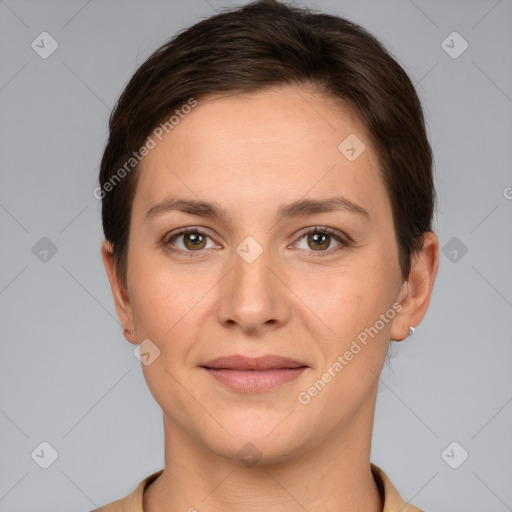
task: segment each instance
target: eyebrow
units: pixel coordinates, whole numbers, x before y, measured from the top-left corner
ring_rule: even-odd
[[[351,201],[344,197],[340,196],[320,200],[310,199],[303,199],[284,205],[280,205],[275,214],[276,223],[284,218],[292,218],[327,212],[341,211],[345,211],[363,216],[368,220],[371,218],[369,212],[361,206]],[[229,212],[218,204],[200,200],[188,199],[180,199],[169,197],[154,205],[146,212],[145,220],[148,220],[161,214],[176,211],[199,216],[214,218],[223,221],[230,219]]]

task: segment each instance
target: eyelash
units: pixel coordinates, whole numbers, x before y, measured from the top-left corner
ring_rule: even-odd
[[[324,226],[314,226],[300,232],[297,241],[298,241],[310,234],[326,234],[332,237],[341,244],[337,248],[324,251],[319,251],[315,254],[318,251],[307,250],[307,257],[312,258],[322,257],[327,254],[328,255],[338,251],[344,248],[350,247],[353,243],[352,239],[346,235],[347,239],[344,238],[332,229]],[[201,254],[204,250],[192,251],[185,251],[174,247],[170,244],[183,234],[188,234],[192,233],[207,237],[211,239],[208,234],[195,227],[187,227],[189,228],[184,228],[164,239],[163,244],[166,249],[176,254],[183,255],[187,257],[195,257],[197,253]]]

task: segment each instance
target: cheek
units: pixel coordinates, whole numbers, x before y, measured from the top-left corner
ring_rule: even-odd
[[[153,338],[161,338],[172,326],[177,320],[180,308],[179,306],[183,299],[182,283],[172,279],[168,269],[163,268],[160,264],[155,264],[155,259],[134,254],[132,258],[129,272],[130,282],[130,299],[136,326],[144,337]]]
[[[326,335],[317,337],[317,342],[323,354],[323,367],[319,368],[317,378],[330,379],[333,373],[337,376],[331,380],[335,383],[329,386],[329,393],[324,396],[326,403],[330,399],[344,404],[349,409],[362,402],[366,394],[372,392],[376,381],[376,375],[380,374],[389,341],[389,332],[394,314],[392,307],[392,295],[388,286],[388,278],[389,268],[376,261],[371,262],[366,259],[366,264],[357,270],[353,268],[341,274],[332,273],[330,279],[325,281],[324,294],[315,294],[313,302],[308,304],[329,328]],[[381,314],[385,314],[385,321],[381,320]],[[346,409],[340,415],[346,414]]]
[[[387,263],[379,260],[376,254],[372,255],[368,252],[359,258],[355,258],[345,265],[318,268],[315,272],[307,272],[297,273],[290,284],[290,288],[301,298],[309,310],[334,331],[336,336],[344,337],[348,334],[353,334],[354,329],[365,327],[367,323],[389,307],[388,302],[391,297],[389,290],[389,277],[391,273]]]
[[[337,272],[330,272],[328,278],[320,280],[323,286],[323,293],[315,293],[307,304],[329,329],[320,328],[327,335],[316,337],[323,355],[323,363],[327,372],[330,367],[337,376],[331,391],[346,403],[359,399],[372,388],[376,377],[380,373],[389,342],[389,333],[394,312],[392,308],[393,296],[389,280],[395,269],[375,253],[372,258],[368,252],[365,258],[361,258],[361,263]],[[384,322],[381,318],[381,313],[385,315]],[[333,365],[337,362],[338,371]]]
[[[173,265],[162,255],[141,254],[133,257],[130,276],[131,302],[136,325],[141,337],[152,339],[163,347],[173,339],[182,338],[184,333],[189,333],[192,325],[197,325],[197,318],[207,301],[202,300],[215,283],[214,275],[206,271],[201,274],[191,265]]]

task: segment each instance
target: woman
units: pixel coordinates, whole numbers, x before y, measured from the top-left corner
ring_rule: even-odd
[[[275,511],[310,510],[365,512],[419,511],[403,500],[383,470],[369,461],[378,380],[391,340],[400,341],[411,335],[426,313],[437,273],[439,242],[431,227],[435,198],[432,175],[432,156],[419,100],[405,71],[365,29],[340,18],[268,0],[253,3],[203,20],[164,44],[138,69],[121,96],[111,117],[109,140],[102,158],[99,189],[105,238],[102,254],[126,340],[139,346],[145,379],[164,416],[165,468],[145,478],[129,496],[101,508],[104,512],[211,511]]]

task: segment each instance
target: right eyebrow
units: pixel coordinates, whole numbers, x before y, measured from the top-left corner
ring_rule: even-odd
[[[154,205],[147,211],[145,216],[146,220],[154,217],[158,215],[172,211],[180,211],[184,213],[201,216],[216,218],[220,220],[227,219],[229,216],[226,210],[216,203],[209,203],[204,201],[191,199],[178,199],[169,197]]]

